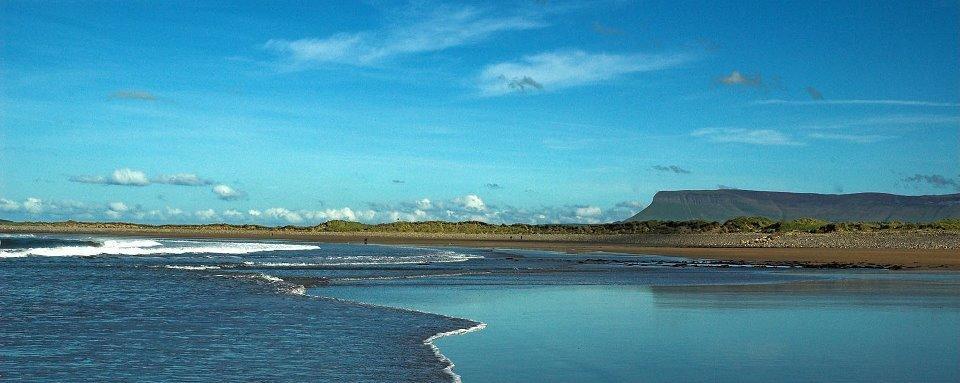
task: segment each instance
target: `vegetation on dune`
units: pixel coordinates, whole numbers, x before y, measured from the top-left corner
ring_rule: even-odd
[[[798,232],[817,233],[850,232],[904,231],[925,230],[960,231],[960,219],[946,219],[928,223],[880,222],[829,222],[812,218],[802,218],[777,222],[764,217],[754,216],[733,218],[722,223],[702,220],[682,221],[641,221],[600,224],[546,224],[542,225],[520,224],[492,224],[476,221],[452,222],[441,221],[407,222],[403,221],[379,224],[369,224],[339,220],[333,220],[309,227],[293,226],[272,227],[248,224],[160,225],[156,226],[116,222],[81,222],[71,221],[50,223],[14,222],[2,222],[3,225],[12,226],[24,225],[81,228],[136,230],[199,230],[222,231],[263,231],[278,232],[329,233],[431,233],[527,235],[540,234],[574,234],[597,235],[638,234],[748,233],[777,233]]]
[[[765,217],[755,216],[749,217],[739,217],[728,220],[721,225],[726,232],[758,232],[763,231],[775,224],[775,221]]]
[[[823,227],[829,224],[829,222],[812,218],[799,218],[794,220],[782,221],[777,223],[769,227],[769,231],[780,232],[807,232],[812,233],[821,232]]]

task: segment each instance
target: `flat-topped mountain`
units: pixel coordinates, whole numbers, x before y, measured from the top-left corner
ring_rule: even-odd
[[[930,222],[948,218],[960,218],[960,194],[911,196],[877,193],[831,194],[799,193],[724,189],[718,190],[659,191],[649,206],[626,221],[662,220],[681,221],[698,219],[722,222],[729,219],[742,216],[761,216],[776,220],[787,220],[805,217],[837,222],[868,221]]]

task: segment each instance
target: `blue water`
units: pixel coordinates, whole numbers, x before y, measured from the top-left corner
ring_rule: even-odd
[[[914,273],[869,270],[832,272],[799,269],[721,268],[670,257],[594,254],[575,256],[533,251],[346,245],[284,242],[216,241],[0,235],[0,381],[198,381],[445,382],[454,380],[447,357],[465,382],[730,381],[960,381],[960,274]],[[483,330],[433,340],[443,356],[423,341],[435,334],[476,327],[482,321]]]

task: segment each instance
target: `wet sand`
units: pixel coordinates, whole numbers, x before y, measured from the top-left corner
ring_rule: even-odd
[[[378,244],[533,249],[573,253],[602,252],[637,254],[667,255],[745,263],[839,268],[850,267],[868,267],[960,270],[960,233],[944,233],[897,232],[889,233],[845,233],[833,235],[791,233],[768,241],[755,241],[763,235],[750,233],[657,235],[529,235],[398,233],[285,231],[281,230],[217,230],[82,228],[19,225],[15,226],[0,225],[0,232],[14,233],[85,234],[116,236],[143,236],[183,238],[256,239],[279,239],[339,243],[365,243]]]

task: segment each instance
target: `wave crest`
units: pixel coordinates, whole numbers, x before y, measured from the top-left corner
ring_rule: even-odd
[[[13,250],[0,250],[0,258],[11,258],[33,256],[44,256],[53,257],[76,256],[129,255],[171,255],[208,253],[213,254],[227,254],[234,255],[261,252],[311,250],[318,249],[319,246],[273,243],[235,242],[175,241],[167,241],[161,242],[143,239],[112,239],[103,241],[100,246],[75,246],[43,247]]]

